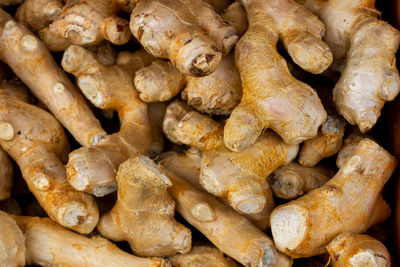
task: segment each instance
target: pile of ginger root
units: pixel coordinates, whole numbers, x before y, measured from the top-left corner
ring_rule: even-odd
[[[400,41],[400,32],[382,19],[373,0],[18,0],[0,0],[0,266],[118,267],[123,266],[154,267],[211,267],[364,266],[387,267],[395,261],[387,231],[391,209],[383,193],[385,185],[397,167],[397,159],[379,144],[385,139],[376,125],[386,102],[394,100],[400,91],[400,77],[396,65],[396,54]]]

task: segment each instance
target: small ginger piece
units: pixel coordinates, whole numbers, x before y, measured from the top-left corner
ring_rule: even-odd
[[[286,143],[296,144],[316,136],[319,126],[326,120],[326,113],[315,91],[308,85],[294,78],[289,72],[286,61],[277,52],[276,44],[280,37],[288,52],[296,63],[308,72],[317,73],[323,72],[332,63],[332,55],[328,46],[321,40],[324,32],[324,25],[318,18],[293,1],[285,0],[248,0],[242,2],[247,12],[250,27],[237,44],[235,50],[235,59],[241,78],[243,89],[243,96],[240,104],[233,111],[225,126],[224,133],[224,141],[226,146],[233,151],[240,151],[253,144],[265,128],[270,128],[280,135]]]
[[[209,246],[194,246],[191,251],[185,254],[181,254],[170,257],[171,262],[173,267],[202,267],[206,266],[213,267],[237,267],[236,263],[229,258],[225,257],[223,253],[215,247]]]
[[[133,34],[147,51],[154,56],[164,58],[168,58],[175,67],[181,72],[187,75],[194,76],[205,76],[211,73],[215,70],[221,59],[222,54],[228,54],[238,39],[235,29],[231,26],[225,23],[209,4],[201,0],[194,0],[190,1],[182,0],[171,1],[169,0],[142,0],[136,6],[131,14],[130,27]]]
[[[80,45],[84,45],[88,46],[97,44],[104,40],[107,40],[114,44],[119,45],[127,43],[130,39],[129,23],[124,19],[116,16],[118,9],[116,1],[100,0],[68,0],[61,13],[49,26],[41,30],[39,34],[46,44],[51,49],[56,47],[50,42],[54,39],[66,39],[73,44]],[[59,48],[63,51],[69,46]]]
[[[171,180],[172,184],[168,191],[177,203],[177,210],[181,216],[204,235],[219,249],[224,253],[246,266],[273,267],[282,267],[291,266],[292,260],[275,249],[272,239],[255,226],[246,218],[220,202],[210,195],[197,189],[170,171],[166,171],[168,178]]]
[[[170,266],[169,261],[161,258],[142,258],[126,253],[110,242],[106,239],[99,236],[89,238],[70,231],[58,225],[47,218],[14,216],[25,237],[26,257],[27,264],[32,265],[74,267],[101,267],[105,266],[112,267],[130,266],[141,267],[166,267]]]
[[[0,0],[0,7],[3,6],[8,6],[17,5],[21,4],[24,0]]]
[[[176,100],[168,105],[163,123],[163,130],[168,139],[177,144],[186,144],[201,150],[209,150],[223,145],[223,141],[222,137],[223,129],[221,125],[208,116],[201,114],[185,104],[183,101]]]
[[[346,160],[352,155],[354,151],[357,146],[362,140],[364,138],[371,138],[365,134],[361,134],[358,130],[352,132],[345,138],[344,143],[337,156],[336,163],[337,168],[341,168]]]
[[[10,15],[0,9],[0,57],[29,88],[38,99],[46,105],[55,116],[69,131],[80,144],[87,146],[95,145],[105,134],[99,122],[94,116],[92,112],[82,96],[65,74],[57,64],[43,43],[34,35],[24,27],[14,21]]]
[[[11,196],[11,190],[13,178],[13,166],[9,158],[7,153],[2,149],[0,147],[0,201],[7,199]],[[1,126],[0,129],[1,131]]]
[[[281,138],[271,131],[267,131],[250,147],[240,152],[234,152],[222,146],[204,153],[200,177],[200,183],[207,191],[218,197],[227,197],[230,204],[236,211],[247,214],[251,214],[260,212],[266,204],[266,200],[262,186],[265,182],[265,178],[281,165],[289,164],[296,156],[299,148],[299,145],[292,145],[284,143]]]
[[[337,235],[345,232],[360,233],[365,231],[371,226],[387,219],[390,214],[390,209],[387,203],[382,198],[381,191],[384,185],[390,177],[397,165],[396,159],[371,139],[363,139],[342,166],[337,174],[323,186],[308,193],[298,199],[276,208],[271,215],[271,226],[273,238],[278,249],[293,258],[314,256],[326,252],[325,247]]]
[[[313,167],[320,161],[325,158],[331,157],[339,151],[342,146],[344,131],[345,124],[340,117],[336,116],[328,115],[326,121],[322,124],[321,129],[316,137],[305,141],[302,145],[299,155],[299,163],[304,166],[309,167]]]
[[[80,46],[72,45],[64,52],[62,63],[63,68],[77,77],[77,83],[84,95],[97,107],[103,109],[115,109],[118,113],[121,124],[119,132],[103,137],[95,147],[83,147],[71,152],[66,168],[69,181],[76,190],[88,192],[98,196],[103,196],[116,190],[117,185],[115,179],[116,172],[119,165],[130,157],[146,153],[151,141],[150,125],[148,117],[147,104],[140,101],[128,71],[123,67],[117,65],[105,66],[99,63],[93,53]]]
[[[19,228],[16,222],[12,216],[0,210],[0,260],[1,266],[8,267],[12,267],[25,266],[25,250],[24,237],[22,232]]]
[[[345,59],[344,67],[339,80],[333,90],[334,99],[338,111],[351,125],[357,125],[362,133],[369,131],[375,124],[386,101],[394,100],[400,90],[400,80],[399,73],[396,67],[396,53],[400,40],[400,32],[389,24],[379,19],[380,13],[375,7],[375,0],[330,0],[326,1],[312,0],[302,0],[306,8],[319,16],[326,26],[325,42],[331,47],[335,61],[341,61]]]
[[[320,187],[326,183],[334,174],[332,170],[324,166],[306,167],[303,166],[294,161],[284,166],[280,167],[271,174],[267,179],[268,182],[275,196],[276,196],[282,199],[294,199],[310,191]]]
[[[88,233],[92,231],[98,222],[98,209],[92,196],[73,189],[68,182],[65,168],[63,163],[66,159],[69,151],[69,146],[67,138],[60,124],[48,113],[35,106],[26,103],[13,96],[0,92],[0,145],[17,163],[30,190],[51,219],[66,227],[82,233]]]
[[[178,71],[170,62],[166,61],[154,61],[151,65],[140,69],[135,73],[134,82],[136,89],[138,90],[140,99],[145,102],[163,102],[171,99],[177,95],[181,90],[186,83],[185,75]]]
[[[114,241],[121,241],[126,240],[135,254],[142,256],[169,256],[178,253],[185,253],[189,251],[191,247],[191,231],[174,220],[175,203],[168,194],[167,189],[172,186],[170,179],[165,175],[162,168],[158,167],[155,163],[145,156],[140,156],[131,158],[120,165],[117,175],[118,187],[118,199],[116,204],[111,211],[101,217],[100,221],[97,228],[102,235]]]
[[[88,47],[88,50],[95,54],[96,55],[96,59],[102,64],[106,66],[111,66],[116,64],[117,53],[116,49],[113,48],[109,42],[105,41],[101,43],[100,44]]]
[[[240,0],[236,0],[236,1],[227,7],[221,15],[222,19],[234,27],[236,31],[239,36],[243,36],[247,30],[249,25],[248,26],[247,14],[245,9],[243,5]]]
[[[161,153],[164,149],[164,136],[162,126],[164,117],[166,110],[166,103],[149,103],[148,106],[148,113],[151,130],[151,143],[147,151],[150,157],[150,158],[154,158]]]
[[[156,58],[148,53],[147,51],[142,48],[134,52],[126,51],[119,52],[116,58],[116,64],[124,67],[128,70],[129,70],[132,75],[138,70],[149,65],[154,61],[156,60]]]
[[[332,259],[332,267],[350,267],[363,266],[386,267],[391,266],[391,260],[389,252],[383,244],[374,238],[366,235],[347,233],[343,233],[331,241],[327,247],[327,249]]]

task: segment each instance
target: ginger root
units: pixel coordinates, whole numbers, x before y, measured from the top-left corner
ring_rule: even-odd
[[[345,138],[344,143],[337,156],[336,162],[336,166],[340,168],[342,167],[346,159],[348,159],[353,153],[358,144],[365,138],[371,138],[366,135],[361,133],[357,130],[352,132]]]
[[[12,96],[0,91],[0,145],[17,163],[30,190],[51,219],[66,227],[82,233],[88,233],[92,231],[98,222],[98,210],[94,199],[90,195],[74,190],[68,182],[63,162],[67,157],[69,150],[68,140],[61,126],[51,115],[37,107],[26,103]]]
[[[162,126],[165,113],[166,113],[166,103],[149,103],[148,106],[148,113],[151,130],[151,143],[149,147],[147,152],[150,158],[154,158],[160,154],[164,149],[164,138]]]
[[[234,27],[236,31],[239,36],[243,36],[247,30],[249,25],[248,26],[247,14],[245,9],[243,5],[240,0],[236,0],[236,1],[227,7],[221,15],[222,19]]]
[[[57,64],[43,43],[34,35],[24,27],[14,21],[10,15],[0,9],[0,59],[7,63],[14,72],[30,89],[37,98],[47,106],[52,113],[69,131],[80,144],[87,146],[95,145],[105,134],[99,122],[94,116],[92,112],[82,96]]]
[[[0,261],[2,266],[7,267],[12,267],[25,266],[25,250],[24,237],[22,232],[19,228],[16,222],[12,216],[0,210]]]
[[[110,242],[106,239],[99,236],[95,236],[90,238],[69,231],[46,218],[14,216],[25,237],[26,257],[27,264],[33,265],[50,266],[77,267],[88,267],[86,266],[101,267],[105,266],[114,267],[127,266],[144,267],[166,267],[170,266],[169,261],[161,258],[142,258],[126,253]]]
[[[269,176],[268,176],[267,180],[275,196],[276,196],[282,199],[294,199],[310,191],[320,187],[328,181],[334,174],[332,170],[324,166],[306,167],[303,166],[294,161],[284,166],[280,167],[276,170]]]
[[[24,0],[0,0],[0,7],[3,6],[8,6],[17,5],[21,4]]]
[[[397,96],[400,90],[400,79],[396,64],[395,54],[400,42],[400,32],[389,24],[378,19],[380,12],[375,9],[375,0],[330,0],[322,2],[318,0],[301,0],[305,7],[319,16],[326,26],[325,42],[331,47],[335,61],[346,59],[340,79],[333,90],[334,98],[338,112],[351,124],[358,125],[361,132],[367,132],[374,126],[386,101],[391,101]]]
[[[231,26],[225,23],[209,4],[201,0],[195,0],[191,1],[179,0],[174,1],[166,0],[142,0],[136,6],[131,14],[130,27],[133,34],[147,51],[154,56],[164,58],[168,58],[175,67],[181,72],[187,75],[194,76],[205,76],[211,73],[215,70],[221,59],[222,54],[228,54],[238,39],[235,29]]]
[[[126,51],[119,52],[116,58],[116,64],[125,67],[132,75],[138,70],[144,67],[149,65],[154,61],[157,59],[151,55],[142,48],[141,49],[134,52]]]
[[[167,189],[172,186],[170,179],[164,174],[163,170],[148,158],[144,156],[139,156],[131,158],[120,165],[117,175],[118,187],[118,199],[116,204],[111,211],[102,216],[97,228],[102,235],[114,241],[120,241],[127,240],[135,254],[142,256],[169,256],[178,253],[185,253],[189,251],[191,247],[191,231],[175,221],[173,217],[175,208],[175,203],[168,194]]]
[[[316,136],[319,126],[326,120],[326,113],[317,95],[311,87],[297,80],[290,74],[286,62],[277,52],[276,45],[280,36],[293,60],[304,69],[313,73],[320,73],[329,67],[332,61],[332,55],[330,49],[321,39],[324,32],[324,24],[316,17],[294,2],[287,0],[273,0],[269,1],[257,0],[242,1],[248,14],[249,28],[246,33],[237,44],[235,50],[235,58],[243,86],[243,96],[240,104],[233,111],[225,126],[224,133],[224,141],[226,146],[233,151],[240,151],[253,144],[265,128],[270,128],[279,134],[286,143],[296,144]]]
[[[7,199],[11,196],[11,190],[13,178],[13,166],[7,154],[4,150],[0,148],[0,201]],[[0,132],[1,130],[1,123],[0,125]]]
[[[121,124],[119,132],[103,137],[95,147],[83,147],[71,152],[66,168],[69,181],[76,190],[88,192],[98,196],[103,196],[116,190],[117,185],[115,179],[116,172],[119,165],[130,157],[146,153],[151,141],[150,126],[148,116],[147,105],[139,99],[128,71],[123,67],[117,65],[111,66],[105,66],[99,63],[91,52],[80,46],[72,45],[64,52],[62,63],[63,68],[77,77],[79,87],[85,96],[97,107],[104,109],[115,109],[118,113]]]
[[[386,267],[391,265],[390,254],[384,245],[376,239],[366,235],[347,233],[343,233],[331,241],[327,247],[327,249],[332,259],[332,267],[361,266],[367,266]]]
[[[275,244],[279,250],[294,258],[313,256],[325,252],[325,246],[337,235],[345,232],[360,233],[365,231],[371,226],[387,219],[390,214],[390,209],[387,203],[382,199],[381,190],[393,172],[397,164],[396,159],[371,139],[363,139],[358,145],[351,156],[347,159],[336,175],[322,187],[318,188],[299,198],[276,208],[271,215],[271,228]]]

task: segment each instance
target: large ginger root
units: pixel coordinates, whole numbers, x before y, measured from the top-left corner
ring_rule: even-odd
[[[11,196],[11,191],[13,176],[13,166],[7,154],[4,150],[0,148],[0,201],[7,199]],[[0,132],[1,130],[1,123],[0,125]]]
[[[90,238],[71,232],[53,222],[47,218],[29,217],[15,216],[16,221],[23,232],[25,237],[26,257],[27,264],[33,265],[50,266],[77,267],[85,267],[89,266],[98,267],[108,266],[113,267],[127,266],[144,267],[165,267],[170,266],[169,261],[159,258],[142,258],[126,253],[107,240],[99,236],[95,236]]]
[[[328,181],[334,174],[332,170],[324,166],[306,167],[303,166],[294,161],[284,166],[280,167],[271,174],[267,179],[268,182],[275,196],[284,199],[294,199],[310,191],[320,187]]]
[[[246,266],[257,266],[261,267],[272,266],[280,267],[291,266],[292,260],[283,254],[277,251],[271,239],[244,217],[220,202],[210,195],[197,189],[170,171],[166,171],[167,175],[172,182],[172,186],[167,190],[177,203],[177,210],[187,221],[204,235],[219,249],[224,253]]]
[[[0,145],[17,163],[29,188],[51,219],[66,227],[82,233],[88,233],[92,231],[98,222],[98,210],[93,197],[82,192],[78,192],[72,188],[68,182],[64,165],[62,161],[66,160],[69,150],[68,140],[61,126],[50,114],[36,107],[23,102],[17,98],[0,91]]]
[[[55,116],[70,132],[80,144],[88,146],[95,145],[105,133],[82,96],[65,74],[58,66],[45,46],[42,42],[24,27],[14,21],[7,13],[0,9],[0,58],[9,65],[14,72],[31,90],[39,100],[45,104]]]
[[[322,124],[321,129],[317,136],[311,139],[305,141],[302,145],[299,155],[299,163],[304,166],[311,167],[315,166],[318,162],[325,158],[331,157],[339,151],[342,146],[344,131],[345,124],[340,117],[336,116],[328,115],[326,121]]]
[[[17,21],[25,26],[32,31],[35,32],[42,29],[46,27],[60,15],[62,11],[63,5],[63,0],[25,0],[19,7],[15,15]]]
[[[240,152],[233,152],[225,147],[221,147],[205,152],[203,158],[200,179],[200,183],[206,190],[214,195],[221,197],[227,197],[230,204],[236,211],[247,214],[258,213],[264,208],[266,201],[262,186],[267,176],[280,166],[287,164],[296,157],[299,147],[298,145],[290,145],[283,142],[282,139],[271,131],[268,131],[261,135],[254,145]]]
[[[1,266],[8,267],[12,267],[25,266],[25,250],[24,237],[16,222],[13,217],[6,213],[0,210],[0,258]]]
[[[249,29],[236,46],[235,53],[236,64],[239,70],[243,87],[243,95],[240,105],[235,108],[225,126],[224,133],[224,141],[227,147],[234,151],[242,150],[255,142],[265,128],[271,128],[281,136],[286,143],[297,144],[316,135],[319,127],[326,118],[326,113],[317,95],[311,87],[297,80],[290,74],[286,62],[279,54],[276,49],[276,44],[280,37],[294,61],[304,69],[313,73],[321,73],[331,64],[332,56],[328,46],[321,41],[325,26],[316,17],[294,2],[287,0],[273,0],[269,1],[257,0],[242,1],[247,11],[249,22]]]
[[[42,29],[39,33],[42,39],[51,50],[55,46],[50,42],[54,39],[66,39],[74,44],[81,45],[94,45],[99,43],[105,39],[114,44],[121,45],[126,43],[130,40],[129,22],[115,15],[118,10],[116,1],[100,0],[68,0],[61,13],[47,28]]]
[[[136,6],[131,15],[130,28],[133,34],[148,52],[157,57],[168,58],[175,67],[181,72],[187,75],[194,76],[205,76],[213,72],[221,60],[222,53],[227,55],[238,39],[235,29],[231,26],[225,23],[209,4],[201,0],[195,0],[191,1],[181,0],[172,1],[168,0],[142,0]]]
[[[97,228],[102,235],[114,241],[128,241],[132,250],[138,255],[145,256],[166,256],[173,255],[177,253],[185,253],[189,251],[191,247],[191,231],[174,220],[175,203],[168,194],[167,189],[173,185],[170,180],[157,165],[148,158],[144,156],[139,156],[130,159],[120,165],[117,175],[118,187],[118,199],[116,204],[110,212],[102,216]]]
[[[196,246],[191,249],[190,253],[177,255],[170,257],[171,262],[173,267],[202,267],[206,266],[213,267],[237,267],[236,263],[229,258],[225,257],[223,253],[215,247],[209,246]]]
[[[95,147],[83,147],[76,150],[71,153],[66,167],[69,180],[72,186],[79,191],[89,192],[97,196],[103,196],[116,190],[117,185],[115,179],[116,172],[120,164],[132,156],[146,153],[151,141],[151,136],[147,110],[147,105],[139,99],[128,71],[119,65],[105,66],[99,63],[91,52],[80,46],[72,45],[63,54],[62,65],[65,70],[78,77],[78,85],[85,96],[97,107],[104,109],[115,109],[118,113],[121,123],[120,131],[102,138]]]
[[[337,267],[366,266],[386,267],[391,265],[390,254],[384,245],[376,239],[366,235],[346,233],[339,235],[333,240],[330,243],[327,247],[327,249],[332,259],[332,266]]]
[[[148,113],[151,130],[151,143],[149,147],[147,152],[150,157],[154,158],[161,153],[164,149],[164,136],[162,126],[164,117],[166,110],[166,103],[149,103],[148,106]]]
[[[394,157],[373,141],[369,139],[363,139],[335,176],[323,186],[308,193],[298,199],[276,208],[271,215],[271,226],[273,238],[278,249],[292,257],[309,257],[325,252],[325,246],[337,235],[345,232],[360,233],[365,231],[371,226],[387,219],[390,214],[390,208],[381,195],[382,188],[393,172],[397,163]]]
[[[163,123],[163,130],[168,139],[177,144],[186,144],[201,150],[209,150],[218,147],[223,146],[223,141],[222,137],[223,129],[221,125],[208,116],[201,114],[185,104],[184,102],[175,99],[167,108]]]
[[[236,0],[236,1],[227,7],[221,15],[224,21],[225,21],[234,27],[238,35],[240,36],[244,35],[248,28],[248,24],[247,15],[246,11],[240,0]]]
[[[171,151],[164,153],[160,157],[160,164],[168,170],[174,173],[197,188],[198,190],[205,191],[205,190],[200,184],[199,180],[200,176],[200,172],[202,161],[202,152],[194,148],[190,148],[185,154],[179,154],[175,152]],[[275,207],[272,192],[270,188],[266,182],[263,187],[266,203],[262,211],[252,214],[242,214],[247,218],[256,226],[260,229],[264,230],[270,226],[270,215],[274,207]],[[218,199],[226,205],[230,206],[229,201],[225,198],[220,198]]]
[[[365,132],[371,129],[375,124],[380,115],[381,110],[385,102],[393,100],[400,91],[400,80],[396,64],[395,54],[400,42],[400,35],[399,31],[387,23],[378,19],[380,12],[375,9],[375,0],[331,0],[322,2],[318,0],[301,0],[309,10],[318,15],[325,24],[327,28],[325,40],[331,48],[335,60],[342,60],[346,57],[346,62],[340,78],[333,91],[335,102],[339,113],[344,116],[349,123],[358,126],[361,132]]]

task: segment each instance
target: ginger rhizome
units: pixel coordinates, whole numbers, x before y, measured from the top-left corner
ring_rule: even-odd
[[[66,49],[69,43],[80,45],[94,45],[99,43],[104,40],[107,40],[114,44],[121,45],[127,43],[131,37],[128,21],[117,16],[118,7],[116,1],[100,0],[68,0],[61,13],[49,26],[41,30],[39,34],[51,51],[52,50],[62,51]],[[64,44],[64,46],[52,43],[55,39]]]
[[[115,60],[117,65],[123,66],[124,67],[128,70],[129,70],[132,75],[138,70],[149,65],[154,61],[157,59],[151,55],[142,48],[141,49],[134,52],[126,51],[119,52]]]
[[[148,106],[148,113],[151,130],[151,143],[149,147],[147,152],[150,157],[153,158],[160,154],[164,149],[164,136],[162,127],[164,116],[166,112],[166,103],[149,103]]]
[[[92,231],[98,222],[98,210],[94,198],[88,194],[74,190],[68,182],[65,168],[63,163],[66,159],[69,151],[69,143],[61,125],[48,113],[35,106],[26,103],[12,96],[0,91],[0,145],[17,163],[30,190],[51,219],[66,227],[82,233],[88,233]]]
[[[387,219],[390,214],[390,209],[387,203],[382,199],[381,190],[393,172],[397,164],[396,159],[371,139],[363,139],[344,163],[337,174],[323,186],[308,193],[298,199],[276,208],[271,215],[271,226],[273,238],[278,249],[288,255],[295,258],[302,257],[309,257],[326,252],[326,245],[339,234],[347,232],[360,233],[365,231],[371,226]]]
[[[117,175],[118,187],[118,199],[116,204],[111,211],[101,217],[100,221],[97,228],[102,235],[114,241],[120,241],[127,240],[135,254],[142,256],[165,256],[174,255],[178,253],[185,253],[189,251],[191,247],[191,231],[174,220],[175,203],[172,198],[168,195],[167,189],[173,185],[170,179],[164,174],[163,169],[159,167],[146,156],[140,156],[131,158],[120,165]]]
[[[238,35],[240,36],[244,35],[248,28],[248,23],[246,10],[240,0],[236,0],[236,1],[227,7],[221,15],[224,21],[225,21],[234,27]]]
[[[352,131],[345,139],[341,148],[337,156],[336,162],[336,166],[340,168],[342,167],[346,159],[353,154],[354,151],[357,146],[362,140],[364,138],[371,138],[366,135],[367,134],[361,134],[357,129],[356,131]]]
[[[17,76],[29,87],[32,92],[41,102],[45,104],[54,115],[68,130],[80,144],[87,146],[95,145],[105,134],[99,122],[94,116],[89,107],[80,93],[57,64],[43,43],[27,29],[16,22],[7,13],[0,9],[0,59],[7,63]]]
[[[186,1],[182,0],[173,1],[163,0],[142,0],[136,6],[131,14],[130,27],[133,34],[148,52],[157,57],[168,58],[175,67],[181,72],[187,75],[196,76],[205,76],[213,72],[221,60],[222,53],[227,55],[238,39],[235,29],[230,25],[225,23],[209,4],[201,0]]]
[[[24,0],[0,0],[0,7],[3,6],[8,6],[21,4]]]
[[[400,32],[389,24],[379,19],[380,12],[375,9],[375,0],[330,0],[322,2],[317,0],[301,0],[305,7],[320,17],[326,26],[326,34],[324,39],[331,48],[335,61],[345,60],[341,76],[333,91],[334,99],[338,111],[350,124],[357,125],[361,132],[369,131],[375,124],[380,115],[381,110],[385,102],[393,100],[398,94],[400,90],[400,80],[397,68],[395,55],[400,41]]]
[[[248,14],[249,28],[246,33],[237,44],[235,50],[235,59],[241,78],[243,89],[243,96],[240,104],[233,111],[225,126],[224,133],[224,143],[230,149],[236,151],[242,150],[255,142],[265,128],[270,128],[279,134],[286,143],[297,144],[316,135],[319,127],[326,120],[326,113],[315,91],[308,85],[295,79],[289,72],[286,62],[277,52],[276,44],[280,38],[294,61],[305,70],[314,73],[320,73],[328,68],[333,59],[330,49],[321,39],[325,30],[322,22],[316,17],[294,2],[286,0],[274,0],[270,1],[256,0],[242,1]]]
[[[12,267],[25,266],[25,249],[24,236],[13,217],[10,215],[0,210],[0,261],[2,266],[7,267]]]
[[[11,196],[11,191],[13,176],[13,166],[9,158],[7,153],[2,149],[0,147],[0,201],[7,199]],[[0,124],[0,131],[2,131],[2,127],[6,126],[7,127],[5,124]]]
[[[333,177],[334,173],[330,168],[324,166],[306,167],[303,166],[294,161],[284,166],[280,167],[271,174],[267,179],[268,182],[275,196],[284,199],[294,199],[310,191],[320,187],[326,183],[329,179]]]
[[[167,190],[177,203],[176,209],[182,217],[209,239],[214,245],[224,253],[246,266],[255,266],[266,267],[268,266],[281,267],[291,266],[292,260],[285,255],[277,251],[273,243],[272,239],[255,226],[246,218],[220,202],[210,195],[197,189],[170,171],[166,171],[168,178],[172,181],[172,186]]]
[[[115,109],[118,113],[121,124],[119,132],[103,137],[95,147],[82,147],[70,153],[67,168],[68,179],[73,187],[78,190],[92,193],[97,196],[102,196],[115,191],[117,186],[115,176],[119,165],[130,157],[146,153],[151,141],[150,127],[148,117],[147,104],[140,100],[133,84],[132,78],[125,68],[117,65],[105,66],[99,63],[91,52],[80,46],[72,45],[64,52],[62,63],[63,68],[77,77],[77,82],[84,95],[97,107],[103,109]]]
[[[391,265],[391,261],[389,252],[383,244],[374,238],[367,235],[346,233],[339,235],[328,244],[327,249],[332,260],[332,266],[335,267],[358,266],[367,266],[386,267]]]
[[[305,141],[302,145],[299,155],[299,163],[304,166],[311,167],[315,166],[318,162],[325,158],[331,157],[339,151],[342,146],[343,139],[344,133],[344,128],[345,124],[339,116],[334,116],[328,115],[326,121],[322,124],[321,129],[316,137]]]
[[[110,242],[106,239],[99,236],[94,236],[90,238],[71,232],[46,218],[14,216],[23,233],[25,239],[26,257],[27,264],[31,265],[52,266],[75,267],[85,267],[89,266],[98,267],[106,266],[115,267],[125,266],[150,267],[166,267],[170,266],[169,261],[161,258],[142,258],[126,253]]]

